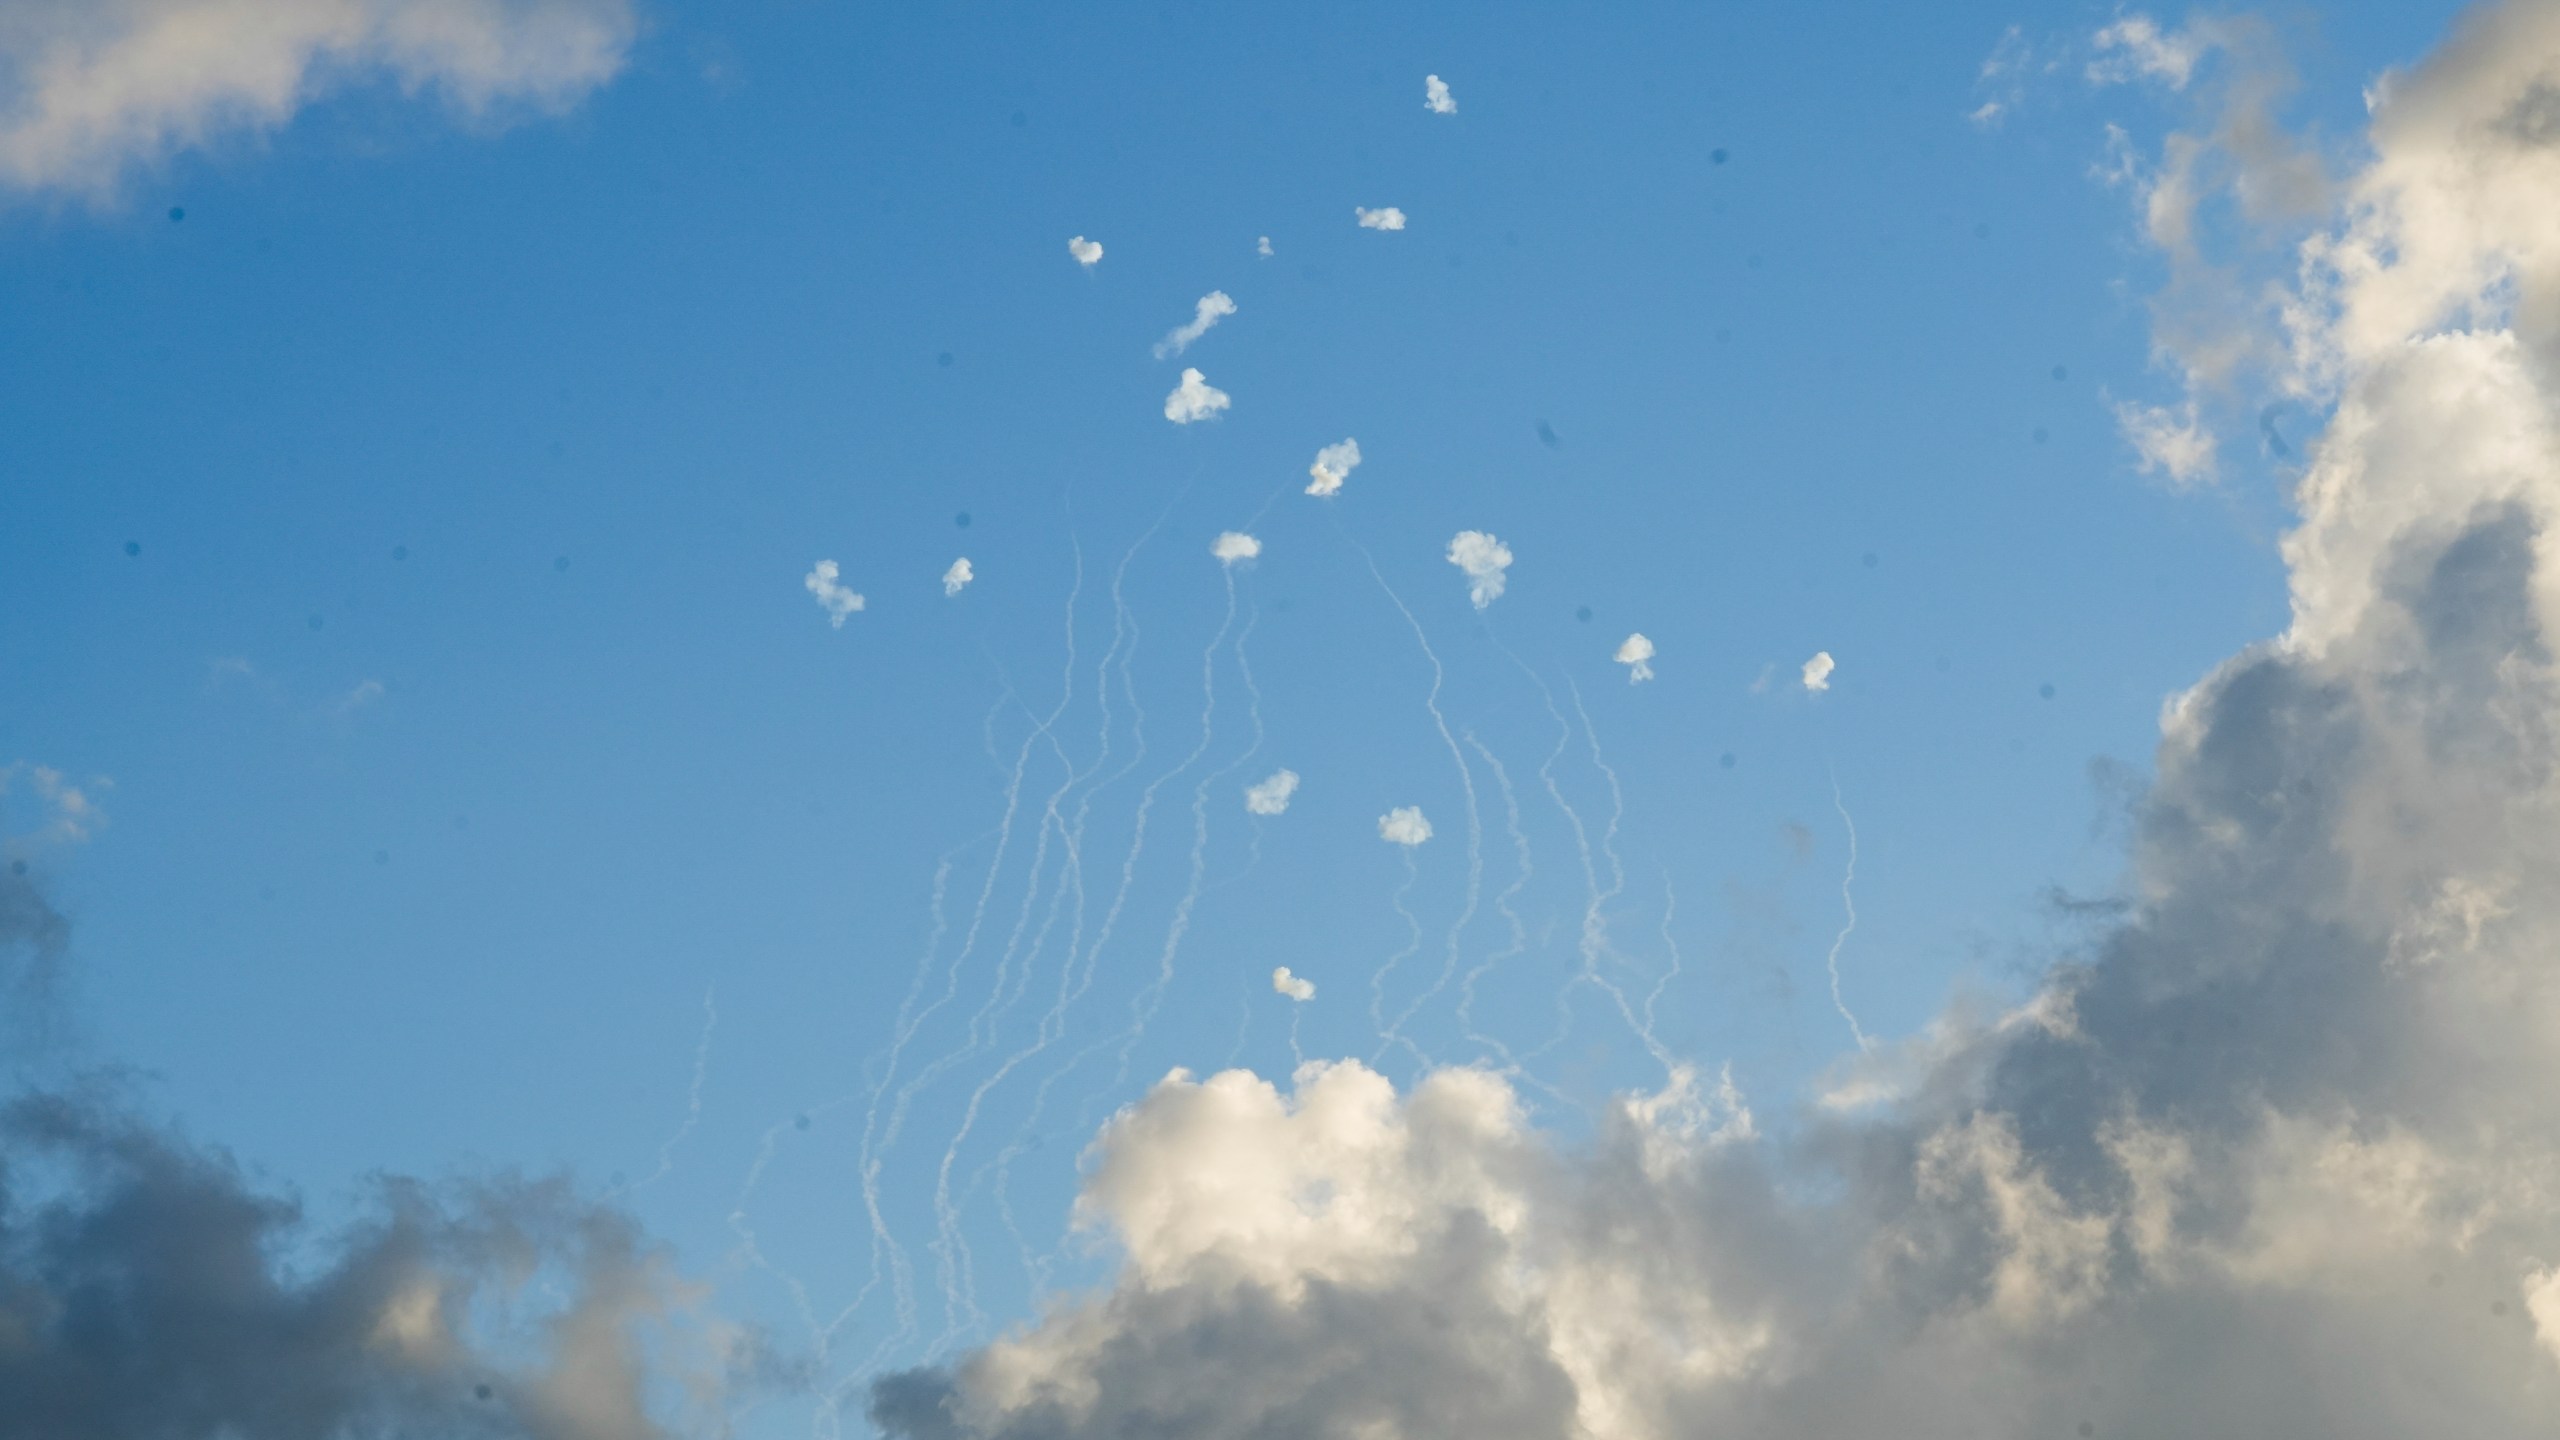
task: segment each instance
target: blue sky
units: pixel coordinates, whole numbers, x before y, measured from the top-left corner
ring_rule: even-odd
[[[1661,1071],[1595,989],[1570,990],[1587,899],[1572,823],[1599,846],[1621,788],[1609,972],[1641,993],[1678,949],[1658,1041],[1737,1084],[1772,1129],[1854,1045],[1828,990],[1853,815],[1858,849],[1840,995],[1869,1032],[1905,1037],[1968,989],[2010,1000],[2090,934],[2050,898],[2119,893],[2126,803],[2149,766],[2163,700],[2286,620],[2283,489],[2295,459],[2228,436],[2220,480],[2187,493],[2139,469],[2113,407],[2176,400],[2146,309],[2164,270],[2104,167],[2108,123],[2150,146],[2180,118],[2173,100],[2081,75],[2103,7],[1307,7],[1189,12],[655,5],[618,70],[559,109],[472,115],[374,76],[320,85],[285,119],[117,164],[105,186],[21,185],[0,219],[0,764],[54,767],[106,814],[83,844],[37,840],[47,812],[22,770],[5,826],[77,928],[78,1053],[31,1063],[135,1066],[155,1107],[331,1214],[365,1174],[519,1165],[611,1188],[740,1314],[803,1342],[785,1271],[830,1315],[868,1274],[861,1122],[911,983],[937,994],[974,917],[984,930],[891,1086],[950,1055],[882,1164],[890,1219],[918,1265],[925,1334],[902,1344],[874,1298],[835,1357],[922,1358],[944,1320],[930,1274],[934,1170],[981,1080],[1038,1036],[1078,896],[1034,955],[1059,875],[1027,870],[1049,794],[1087,803],[1083,934],[1093,936],[1159,775],[1123,918],[1056,1041],[997,1084],[956,1164],[963,1185],[1021,1135],[1010,1200],[1036,1249],[1056,1243],[1092,1127],[1172,1066],[1285,1074],[1291,1054],[1377,1055],[1369,986],[1389,957],[1388,1014],[1431,985],[1465,903],[1467,795],[1426,702],[1434,675],[1483,818],[1481,904],[1455,944],[1462,973],[1502,950],[1514,850],[1484,745],[1515,785],[1534,868],[1512,896],[1529,942],[1487,974],[1472,1020],[1534,1063],[1540,1116],[1565,1130]],[[2335,4],[2279,24],[2303,84],[2288,121],[2344,146],[2365,77],[2424,51],[2451,7]],[[1015,1244],[983,1188],[967,1210],[985,1338],[1029,1304]],[[1116,1043],[1186,906],[1197,795],[1207,839],[1170,986],[1120,1074]],[[1459,530],[1490,531],[1517,555],[1500,598],[1478,611],[1444,552]],[[2011,29],[2057,61],[1984,126],[1982,64]],[[1233,398],[1215,420],[1176,427],[1161,408],[1185,365]],[[1444,990],[1409,1029],[1435,1060],[1475,1060]],[[1302,494],[1316,450],[1353,436],[1364,458],[1335,498]],[[1237,308],[1175,360],[1149,351],[1213,289]],[[821,558],[867,601],[836,628],[801,583]],[[1411,878],[1376,822],[1406,804],[1432,821]],[[1285,815],[1247,815],[1241,789],[1282,766],[1303,778]],[[1061,1059],[1100,1044],[1033,1124],[1028,1097]],[[1659,647],[1645,685],[1610,659],[1630,631]],[[1003,867],[989,876],[1017,754],[1028,754]],[[1229,529],[1263,545],[1230,571],[1208,549]],[[1302,1007],[1272,992],[1276,964],[1319,986]],[[1825,693],[1795,679],[1817,650],[1839,663]],[[1425,110],[1423,75],[1446,77],[1458,112]],[[1360,229],[1352,210],[1390,204],[1406,229]]]

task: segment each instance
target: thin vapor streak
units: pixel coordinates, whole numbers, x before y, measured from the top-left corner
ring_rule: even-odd
[[[1831,783],[1834,804],[1847,832],[1848,858],[1841,885],[1841,894],[1846,920],[1832,943],[1826,959],[1830,990],[1836,1009],[1846,1022],[1859,1049],[1863,1052],[1873,1049],[1871,1040],[1845,1002],[1838,962],[1841,949],[1856,927],[1857,918],[1852,891],[1858,852],[1857,832],[1853,820],[1845,807],[1835,774]]]

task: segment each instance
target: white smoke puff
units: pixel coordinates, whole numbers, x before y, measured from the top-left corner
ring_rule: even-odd
[[[1422,844],[1432,836],[1432,828],[1417,805],[1394,808],[1377,822],[1380,838],[1409,848]]]
[[[1305,1002],[1314,999],[1316,988],[1313,983],[1294,974],[1288,966],[1275,967],[1272,973],[1272,983],[1274,991],[1296,1002]]]
[[[1261,552],[1261,544],[1256,537],[1242,532],[1228,531],[1220,534],[1212,544],[1212,555],[1222,562],[1231,565],[1238,562],[1256,558]]]
[[[1803,664],[1801,671],[1802,686],[1809,692],[1821,692],[1829,689],[1829,679],[1836,667],[1833,657],[1827,651],[1819,652]]]
[[[1270,238],[1266,235],[1258,237],[1256,248],[1257,255],[1261,258],[1272,258],[1275,253]]]
[[[1654,672],[1649,663],[1656,653],[1653,643],[1641,633],[1633,633],[1618,647],[1613,657],[1616,663],[1630,666],[1630,684],[1639,683],[1654,678]]]
[[[1246,807],[1250,813],[1268,816],[1280,815],[1286,811],[1300,782],[1300,776],[1284,767],[1244,791]]]
[[[1238,313],[1238,306],[1224,291],[1214,291],[1196,301],[1194,319],[1172,330],[1153,349],[1157,359],[1180,355],[1222,318]]]
[[[2143,473],[2164,473],[2174,488],[2186,490],[2212,480],[2216,466],[2216,438],[2199,420],[2195,402],[2190,400],[2179,410],[2124,401],[2114,409],[2121,433],[2135,449]]]
[[[1359,227],[1382,231],[1400,231],[1406,228],[1407,218],[1400,208],[1392,206],[1376,209],[1355,206],[1355,216]]]
[[[832,627],[841,628],[848,616],[865,608],[865,597],[838,582],[840,571],[837,562],[828,559],[819,561],[804,579],[804,586],[828,614]]]
[[[942,585],[946,597],[956,597],[974,578],[974,570],[970,559],[963,557],[955,560],[942,576]]]
[[[1509,548],[1489,533],[1469,530],[1460,532],[1453,538],[1446,556],[1448,562],[1459,567],[1468,576],[1470,598],[1476,609],[1483,610],[1503,593],[1507,580],[1505,573],[1515,558]]]
[[[1311,482],[1304,492],[1311,495],[1328,496],[1338,493],[1350,472],[1360,464],[1362,457],[1356,439],[1347,438],[1341,442],[1322,447],[1310,468]]]
[[[1089,269],[1103,258],[1104,248],[1100,243],[1079,235],[1070,238],[1067,247],[1072,257],[1082,266]]]
[[[1203,372],[1195,368],[1186,368],[1177,387],[1168,395],[1164,407],[1165,418],[1177,424],[1188,424],[1214,416],[1230,407],[1230,395],[1207,384]]]
[[[1425,108],[1433,114],[1447,115],[1457,113],[1458,107],[1447,84],[1436,74],[1426,75],[1426,93]]]

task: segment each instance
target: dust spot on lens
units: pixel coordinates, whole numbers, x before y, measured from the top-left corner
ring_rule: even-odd
[[[2067,366],[2056,364],[2050,372],[2052,379],[2058,382],[2067,381],[2069,374]]]
[[[1878,567],[1880,563],[1880,556],[1875,551],[1868,551],[1863,554],[1861,562],[1865,568],[1873,569]]]
[[[1718,763],[1720,768],[1730,770],[1736,766],[1736,755],[1732,752],[1724,752],[1719,757]]]
[[[1028,119],[1026,111],[1017,109],[1010,115],[1009,122],[1012,127],[1019,129],[1027,126]]]
[[[1575,613],[1577,621],[1587,623],[1593,619],[1593,613],[1592,608],[1586,605],[1578,607]]]
[[[1560,448],[1562,440],[1548,421],[1542,419],[1537,422],[1536,433],[1542,444],[1551,449]]]
[[[485,1383],[475,1385],[474,1394],[477,1399],[484,1402],[490,1400],[494,1393],[491,1386]]]
[[[937,365],[944,368],[951,367],[955,362],[954,352],[944,351],[937,355]]]
[[[2508,1303],[2502,1299],[2492,1303],[2490,1308],[2492,1316],[2503,1317],[2508,1313]]]
[[[409,555],[409,549],[404,545],[396,545],[392,548],[391,557],[396,561],[405,561]]]
[[[125,554],[129,557],[137,557],[141,552],[141,547],[137,541],[127,541],[123,548]]]
[[[954,523],[957,528],[967,529],[973,524],[972,514],[967,511],[962,511],[955,514]]]
[[[183,222],[186,213],[183,207],[172,207],[167,211],[168,219],[173,223]]]
[[[2040,686],[2038,691],[2040,698],[2049,701],[2056,697],[2056,687],[2049,683]]]
[[[325,620],[323,616],[316,614],[308,615],[306,622],[309,629],[315,632],[322,630],[325,624]]]
[[[2048,429],[2042,426],[2038,426],[2032,432],[2032,439],[2034,443],[2039,444],[2047,443],[2050,437]]]
[[[374,863],[378,866],[387,866],[390,858],[387,850],[376,850],[373,856]]]
[[[570,558],[565,555],[555,557],[553,564],[554,571],[558,573],[565,573],[570,567]]]
[[[794,1124],[797,1130],[805,1132],[811,1128],[812,1120],[806,1113],[795,1117]]]
[[[1711,160],[1713,164],[1724,165],[1729,159],[1729,152],[1723,148],[1717,148],[1711,151]]]
[[[16,859],[11,862],[11,874],[19,876],[26,875],[28,868],[27,862],[23,859]]]
[[[2082,1421],[2077,1428],[2077,1433],[2082,1437],[2092,1437],[2095,1433],[2094,1423],[2087,1421]]]
[[[1987,239],[1990,233],[1990,227],[1987,222],[1975,224],[1972,233],[1976,239]]]

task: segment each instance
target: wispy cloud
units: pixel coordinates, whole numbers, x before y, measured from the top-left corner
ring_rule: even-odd
[[[1204,374],[1196,368],[1185,368],[1177,386],[1167,397],[1164,407],[1164,416],[1175,424],[1188,424],[1211,418],[1231,407],[1231,397],[1207,383]]]
[[[569,107],[620,71],[639,27],[629,0],[147,0],[92,4],[63,0],[23,0],[0,15],[0,184],[108,198],[130,172],[233,137],[253,137],[280,129],[305,107],[355,85],[386,81],[405,94],[438,94],[462,117],[484,125],[517,110],[556,112]]]
[[[1339,492],[1351,471],[1361,463],[1361,453],[1356,439],[1348,438],[1320,449],[1309,471],[1312,478],[1304,493],[1320,496],[1329,496]]]
[[[1450,543],[1446,556],[1448,562],[1460,568],[1468,578],[1470,599],[1477,610],[1486,608],[1503,593],[1507,582],[1506,573],[1514,558],[1509,548],[1489,533],[1468,530],[1459,532]]]
[[[1280,815],[1287,810],[1300,783],[1299,774],[1284,768],[1247,788],[1244,793],[1246,808],[1250,813],[1267,816]]]
[[[1650,662],[1656,653],[1654,644],[1640,632],[1628,635],[1613,655],[1614,662],[1630,667],[1630,684],[1639,683],[1655,678]]]
[[[2216,472],[2217,448],[2215,437],[2200,421],[2196,403],[2191,400],[2178,409],[2128,402],[2119,403],[2114,410],[2121,434],[2134,449],[2143,472],[2164,474],[2175,488],[2186,489],[2210,482]]]
[[[1421,845],[1430,838],[1434,831],[1418,806],[1396,807],[1378,820],[1378,833],[1385,841],[1409,848]]]
[[[2157,79],[2173,90],[2185,88],[2212,42],[2194,29],[2166,31],[2149,14],[2127,14],[2097,31],[2092,41],[2096,56],[2086,68],[2090,80],[2100,83],[2119,83],[2139,78]]]
[[[1425,108],[1433,114],[1447,115],[1457,113],[1458,106],[1451,93],[1449,86],[1436,74],[1426,75],[1426,87]]]
[[[819,560],[804,580],[804,586],[828,615],[831,626],[840,629],[850,615],[865,608],[865,597],[838,582],[840,572],[837,562],[830,560]]]
[[[1196,301],[1194,318],[1169,332],[1154,348],[1155,358],[1162,359],[1180,355],[1223,318],[1237,313],[1236,303],[1223,291],[1214,291]]]
[[[1377,209],[1355,206],[1355,217],[1360,228],[1384,231],[1400,231],[1406,228],[1407,217],[1399,207],[1390,206]]]
[[[29,839],[36,845],[65,845],[86,843],[106,824],[107,816],[89,792],[112,788],[112,782],[100,776],[90,780],[85,788],[57,768],[26,762],[16,762],[0,768],[0,798],[6,798],[22,780],[37,802],[42,818]]]

